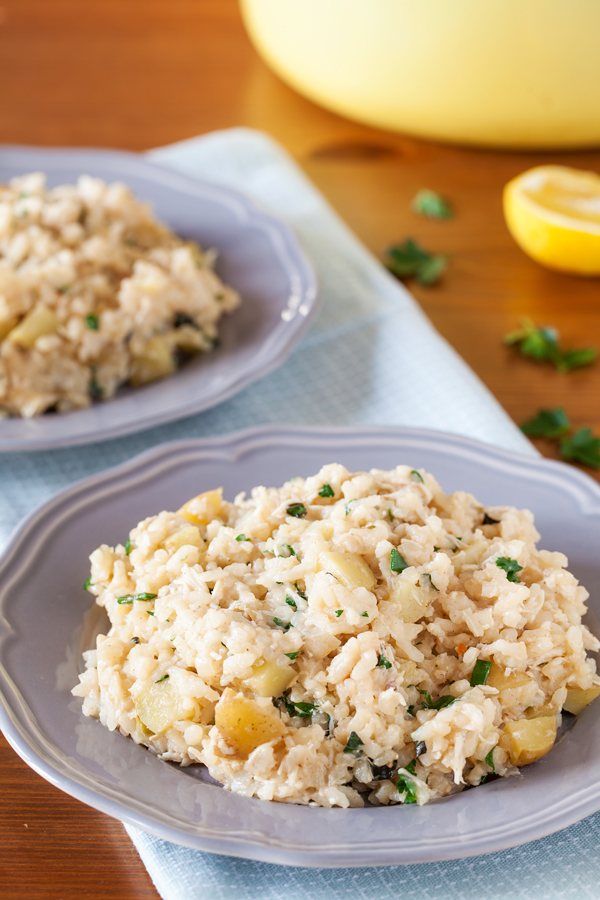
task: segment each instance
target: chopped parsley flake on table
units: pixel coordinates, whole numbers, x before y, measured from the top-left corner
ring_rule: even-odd
[[[591,468],[600,468],[600,438],[593,437],[592,428],[586,427],[581,429],[571,436],[567,436],[562,438],[560,446],[561,455],[567,460],[580,463]]]
[[[412,207],[415,212],[428,218],[439,219],[449,219],[453,217],[453,209],[449,202],[441,195],[429,189],[422,189],[417,193],[412,202]]]
[[[388,269],[395,275],[400,278],[416,277],[419,284],[423,286],[431,286],[438,281],[446,269],[448,260],[443,256],[430,253],[412,239],[408,238],[404,242],[393,245],[388,249],[385,255],[385,263]]]
[[[534,437],[542,437],[550,440],[555,439],[566,433],[570,430],[571,424],[565,412],[564,408],[558,407],[554,409],[540,409],[538,413],[530,419],[523,423],[520,427],[523,432],[529,436]]]
[[[571,424],[563,408],[558,406],[556,409],[540,409],[537,414],[520,426],[522,431],[530,437],[540,437],[550,440],[560,440],[560,453],[564,459],[593,468],[600,468],[600,439],[593,436],[592,429],[587,426],[570,435]]]
[[[596,348],[581,348],[563,351],[560,346],[560,336],[558,330],[551,326],[538,327],[529,319],[522,319],[521,328],[506,335],[504,339],[505,344],[517,347],[522,355],[529,357],[538,362],[548,362],[554,365],[561,372],[568,372],[575,368],[589,365],[595,361],[598,353]]]

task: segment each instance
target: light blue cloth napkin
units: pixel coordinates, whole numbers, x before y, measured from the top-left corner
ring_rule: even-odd
[[[489,392],[432,327],[410,294],[390,277],[341,222],[284,151],[263,134],[236,128],[151,152],[152,160],[191,175],[233,186],[293,226],[317,270],[323,303],[319,318],[288,361],[279,370],[215,409],[129,438],[97,445],[35,454],[6,455],[0,461],[0,545],[21,516],[51,494],[76,479],[100,471],[162,441],[194,436],[206,436],[267,422],[306,424],[404,424],[458,433],[523,453],[536,453]],[[600,898],[600,862],[596,849],[600,816],[595,816],[554,836],[511,851],[461,861],[400,867],[352,870],[317,870],[283,867],[211,855],[178,847],[133,829],[127,829],[164,900],[407,900],[472,900]]]

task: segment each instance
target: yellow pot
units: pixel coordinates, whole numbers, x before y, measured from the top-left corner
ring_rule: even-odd
[[[428,138],[502,147],[580,147],[600,144],[600,0],[240,0],[249,34],[265,60],[281,77],[300,92],[333,111],[374,126],[414,133]]]

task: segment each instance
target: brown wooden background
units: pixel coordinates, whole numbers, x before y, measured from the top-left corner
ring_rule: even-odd
[[[526,258],[508,236],[501,213],[501,190],[506,181],[527,167],[549,161],[600,170],[600,153],[504,153],[440,146],[356,125],[316,107],[280,82],[257,57],[244,33],[235,0],[0,0],[0,143],[116,147],[140,151],[216,129],[240,125],[264,129],[284,145],[368,247],[378,255],[391,241],[413,235],[430,249],[452,255],[452,262],[442,284],[428,290],[411,286],[430,319],[482,379],[518,423],[543,406],[564,405],[575,425],[600,427],[600,364],[566,375],[518,358],[501,344],[501,338],[525,316],[560,329],[566,346],[600,345],[600,281],[573,278],[546,271]],[[62,794],[30,771],[0,737],[0,895],[7,900],[106,900],[147,900],[158,896],[121,825]],[[448,194],[458,213],[452,222],[430,222],[412,214],[409,202],[421,186]],[[552,448],[540,443],[543,452],[552,456]]]

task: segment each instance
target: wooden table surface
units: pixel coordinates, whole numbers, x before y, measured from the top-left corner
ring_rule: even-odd
[[[264,129],[281,142],[369,248],[378,255],[390,242],[412,235],[429,248],[452,256],[443,284],[429,289],[411,286],[427,315],[491,390],[515,421],[521,422],[540,407],[564,405],[574,424],[600,427],[600,364],[566,375],[519,358],[502,345],[501,337],[524,317],[559,327],[566,346],[600,345],[600,283],[547,272],[525,257],[506,232],[501,211],[501,187],[514,175],[531,166],[549,161],[600,170],[600,153],[503,153],[436,145],[363,127],[321,110],[279,81],[258,58],[244,32],[235,0],[64,0],[0,0],[0,143],[70,146],[102,146],[141,150],[218,129],[241,125]],[[59,792],[29,770],[0,736],[0,895],[7,900],[72,900],[83,898],[145,900],[159,896],[120,824]],[[412,196],[422,186],[437,190],[451,197],[458,213],[452,222],[436,222],[417,217],[408,207]],[[552,455],[552,447],[540,444],[543,453]]]

